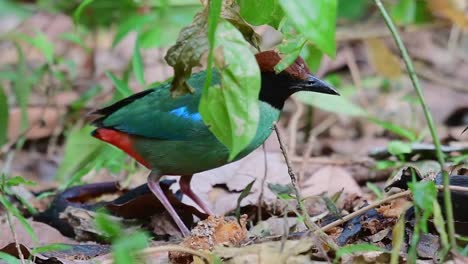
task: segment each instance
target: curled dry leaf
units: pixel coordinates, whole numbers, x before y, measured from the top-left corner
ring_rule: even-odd
[[[200,13],[196,14],[192,23],[186,27],[182,29],[177,40],[176,44],[169,49],[165,57],[168,64],[174,68],[174,78],[171,85],[171,90],[172,96],[177,96],[193,92],[193,88],[190,87],[187,81],[192,72],[192,68],[202,65],[200,61],[202,57],[209,49],[209,44],[207,35],[208,15],[208,8],[206,4],[205,7]],[[221,16],[237,28],[243,35],[246,40],[257,48],[259,41],[259,37],[247,23],[243,20],[239,14],[239,8],[235,1],[223,1]]]

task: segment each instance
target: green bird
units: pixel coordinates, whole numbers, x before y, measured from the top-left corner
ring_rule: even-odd
[[[189,197],[208,214],[212,214],[210,208],[190,189],[190,182],[193,174],[219,167],[244,157],[259,147],[271,134],[273,124],[278,120],[286,99],[295,92],[307,91],[338,95],[337,91],[311,74],[303,59],[299,57],[293,64],[283,71],[277,74],[274,70],[275,65],[282,59],[276,51],[264,51],[255,55],[261,74],[261,87],[259,95],[259,123],[255,136],[249,145],[232,160],[228,160],[229,150],[214,135],[203,121],[198,109],[206,75],[204,71],[193,74],[188,81],[189,85],[194,88],[194,93],[172,98],[170,94],[170,82],[166,82],[153,89],[149,89],[131,96],[93,113],[101,116],[92,123],[98,128],[93,131],[92,135],[121,149],[151,171],[148,177],[148,186],[169,213],[184,236],[189,236],[190,232],[164,194],[159,184],[160,178],[165,175],[178,175],[182,176],[179,182],[181,191]],[[214,70],[212,81],[212,85],[220,84],[220,74]]]

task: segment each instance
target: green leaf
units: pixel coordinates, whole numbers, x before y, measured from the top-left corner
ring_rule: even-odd
[[[391,17],[395,20],[396,23],[404,25],[412,24],[417,23],[422,23],[430,21],[432,17],[427,5],[427,1],[413,0],[399,0],[396,4],[391,7],[390,13]]]
[[[434,201],[433,199],[433,221],[437,231],[439,234],[441,243],[443,247],[443,251],[442,253],[443,255],[450,250],[450,246],[447,233],[445,229],[446,227],[445,223],[440,206],[436,198]]]
[[[75,25],[78,25],[81,17],[82,13],[87,6],[91,4],[94,0],[83,0],[79,5],[73,14],[74,21]]]
[[[249,195],[253,185],[255,182],[255,180],[254,180],[248,184],[240,194],[237,200],[236,215],[237,220],[240,221],[240,209],[242,200]]]
[[[271,191],[277,196],[281,199],[292,199],[295,192],[293,187],[292,184],[283,185],[281,184],[268,183],[268,185],[267,185],[270,191]]]
[[[414,22],[414,17],[416,9],[416,0],[399,0],[396,5],[394,5],[390,12],[390,13],[392,17],[397,23],[404,24],[409,24]]]
[[[259,115],[258,95],[260,90],[260,71],[256,60],[243,36],[236,28],[226,21],[222,21],[218,26],[216,42],[216,46],[220,48],[221,53],[218,54],[218,65],[216,65],[221,76],[221,85],[213,86],[204,90],[201,98],[199,109],[203,119],[213,133],[230,151],[229,160],[235,158],[252,140],[257,130]]]
[[[90,133],[95,129],[90,126],[81,127],[78,125],[71,129],[68,135],[67,134],[64,150],[64,157],[55,175],[56,179],[60,180],[69,179],[76,172],[86,166],[88,163],[96,158],[104,144],[96,139],[90,136]]]
[[[275,72],[278,73],[282,72],[284,70],[292,64],[297,59],[300,54],[302,49],[306,43],[306,39],[301,37],[299,37],[299,38],[287,40],[280,45],[279,44],[278,49],[281,53],[286,54],[281,60],[275,67]]]
[[[38,247],[36,247],[31,251],[31,255],[35,255],[39,253],[41,253],[53,251],[62,251],[71,249],[71,247],[70,245],[55,243],[54,244],[50,244]]]
[[[134,46],[134,49],[132,59],[132,65],[134,74],[137,80],[141,85],[145,85],[144,74],[144,66],[142,58],[140,51],[139,38],[139,36],[137,36]]]
[[[363,243],[361,244],[355,244],[349,245],[339,248],[336,252],[336,256],[333,263],[337,263],[340,258],[345,255],[358,253],[369,252],[374,252],[376,251],[381,252],[385,252],[386,250],[377,246],[370,244]]]
[[[409,141],[413,142],[417,140],[417,134],[412,131],[396,124],[382,120],[381,120],[377,118],[371,117],[368,119],[373,122],[387,130],[395,134],[403,137],[409,140]]]
[[[168,64],[174,68],[174,77],[171,83],[171,95],[174,97],[193,92],[193,89],[187,82],[191,75],[193,68],[200,65],[200,59],[209,49],[209,43],[207,33],[208,21],[207,10],[204,10],[195,16],[192,24],[182,29],[176,42],[168,51],[165,58]],[[221,16],[231,23],[242,35],[243,46],[246,40],[255,47],[258,47],[259,37],[253,30],[240,16],[237,11],[238,8],[235,1],[222,1],[223,5]],[[222,39],[218,40],[223,44],[229,42]]]
[[[355,0],[351,1],[347,0],[338,0],[338,17],[341,18],[345,18],[351,20],[358,20],[364,16],[368,11],[369,3],[371,3],[367,0]]]
[[[144,26],[148,23],[155,19],[155,15],[133,15],[128,17],[128,18],[118,25],[116,34],[114,37],[113,44],[112,42],[112,47],[114,47],[126,36],[131,32],[134,31],[138,31]],[[159,28],[159,26],[158,26],[154,28]]]
[[[86,44],[84,40],[83,36],[81,36],[75,32],[66,32],[60,35],[60,39],[62,39],[68,41],[77,45],[83,48],[86,52],[90,52],[91,50]]]
[[[392,248],[390,264],[398,264],[399,262],[400,251],[404,241],[405,231],[405,216],[403,213],[399,218],[392,231]]]
[[[148,246],[148,237],[145,233],[141,232],[137,232],[132,234],[124,236],[125,237],[120,237],[113,242],[112,247],[112,253],[114,260],[116,264],[122,264],[141,263],[136,258],[136,253],[141,250]]]
[[[121,96],[122,98],[127,97],[133,94],[132,90],[131,90],[125,82],[119,79],[111,72],[107,71],[106,74],[106,76],[110,79]]]
[[[350,99],[343,96],[336,96],[316,93],[304,92],[300,92],[295,95],[295,98],[306,104],[319,108],[322,110],[334,113],[357,117],[367,115],[366,111],[359,106],[353,103]]]
[[[0,260],[4,261],[8,264],[21,264],[20,260],[13,256],[4,252],[0,251]]]
[[[288,17],[295,26],[298,31],[303,34],[304,37],[311,41],[322,51],[330,56],[334,57],[336,50],[335,36],[337,5],[337,0],[317,0],[313,1],[293,0],[279,0],[280,5]]]
[[[12,186],[25,185],[32,186],[36,185],[36,182],[27,180],[22,177],[18,176],[16,176],[14,177],[8,178],[5,183],[6,183],[7,186]]]
[[[414,204],[419,208],[423,210],[423,214],[420,221],[421,229],[425,232],[427,232],[427,222],[428,218],[432,215],[434,207],[433,206],[433,202],[437,197],[437,189],[433,181],[418,181],[420,182],[408,183],[409,188],[412,192]]]
[[[6,95],[2,86],[0,86],[0,146],[7,142],[8,132],[9,116],[9,112],[8,99]]]
[[[46,60],[49,64],[53,64],[54,58],[54,46],[53,44],[44,33],[37,31],[35,37],[23,36],[24,40],[31,44],[33,46],[40,51]]]
[[[313,45],[309,44],[306,44],[304,48],[302,50],[300,55],[304,60],[311,70],[313,72],[315,72],[319,69],[322,58],[323,57],[323,53]]]
[[[404,141],[392,140],[394,141],[390,141],[387,146],[388,152],[393,155],[396,156],[403,154],[408,154],[412,152],[412,148],[410,143],[402,142]]]
[[[396,161],[388,160],[378,160],[375,167],[378,170],[383,170],[387,169],[394,168],[398,167],[400,163]]]
[[[249,23],[253,25],[259,25],[268,24],[274,20],[277,12],[281,8],[276,0],[254,0],[256,1],[248,0],[237,0],[240,7],[240,13],[243,18]]]
[[[328,211],[329,211],[330,215],[336,217],[341,217],[341,210],[339,210],[334,201],[328,197],[326,196],[321,196],[322,200],[324,201]],[[340,191],[339,193],[341,193]]]
[[[366,182],[366,186],[375,194],[378,200],[382,199],[383,198],[383,194],[379,187],[374,184],[370,182]]]
[[[96,228],[103,233],[105,237],[111,239],[109,240],[114,240],[119,238],[123,232],[122,227],[117,221],[113,220],[107,215],[105,213],[99,212],[96,216],[95,218]]]
[[[206,77],[204,85],[204,91],[209,88],[212,82],[213,68],[212,68],[214,57],[214,50],[216,43],[215,44],[216,31],[219,22],[221,11],[222,4],[222,0],[214,0],[209,2],[209,6],[208,15],[209,16],[208,23],[208,29],[207,36],[209,45],[208,56],[208,61],[206,73]]]

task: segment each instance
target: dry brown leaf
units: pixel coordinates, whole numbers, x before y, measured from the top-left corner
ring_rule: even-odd
[[[405,198],[398,198],[400,199],[393,200],[388,204],[380,206],[380,207],[376,209],[382,215],[387,218],[397,218],[401,216],[403,212],[407,209],[411,202],[409,201]]]
[[[383,41],[379,39],[375,38],[371,38],[364,40],[367,46],[368,56],[375,70],[378,74],[383,76],[387,78],[395,78],[400,77],[402,73],[399,60],[389,49]]]
[[[13,226],[19,243],[29,248],[38,246],[42,246],[53,243],[76,244],[76,241],[74,241],[69,238],[64,236],[58,231],[54,228],[46,224],[29,220],[28,221],[35,233],[38,239],[37,245],[33,240],[20,222],[14,218],[12,222],[12,226]],[[0,222],[0,249],[11,243],[15,242],[7,222]]]
[[[468,4],[466,0],[428,0],[428,8],[432,11],[434,15],[442,17],[449,20],[456,25],[465,29],[468,25],[468,21],[467,10]]]
[[[336,166],[326,166],[319,169],[306,180],[304,182],[301,187],[302,189],[302,194],[305,196],[311,196],[318,195],[324,193],[333,194],[341,191],[342,189],[344,194],[348,194],[357,195],[361,196],[363,194],[361,189],[352,176],[348,171],[340,167]]]

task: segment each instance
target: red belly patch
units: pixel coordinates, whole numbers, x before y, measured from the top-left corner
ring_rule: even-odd
[[[126,133],[111,129],[103,128],[99,128],[94,130],[92,134],[94,137],[111,144],[122,150],[146,167],[150,169],[150,164],[145,160],[134,150],[133,145],[133,140],[130,135],[126,134]]]

